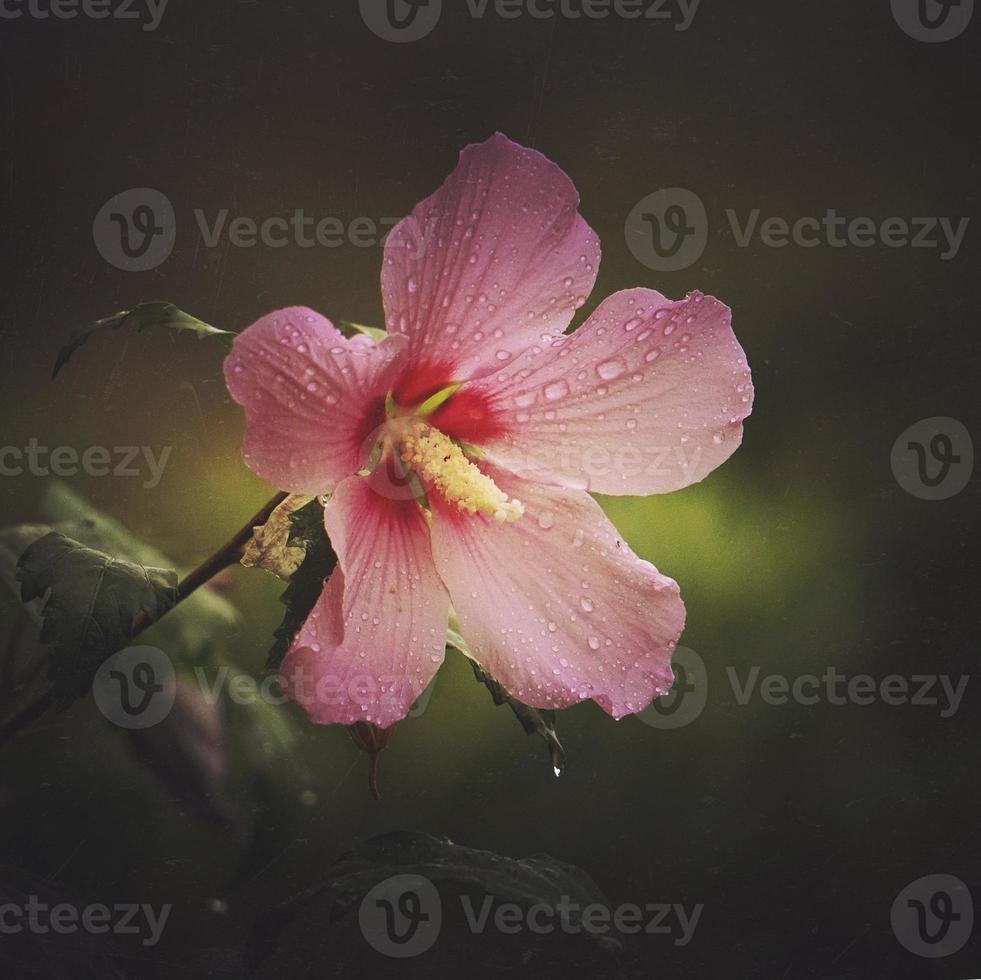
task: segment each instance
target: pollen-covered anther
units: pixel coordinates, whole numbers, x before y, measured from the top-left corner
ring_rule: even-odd
[[[417,473],[425,484],[434,486],[446,500],[460,510],[473,514],[480,512],[491,516],[500,523],[517,521],[523,514],[524,508],[520,501],[511,499],[465,455],[460,446],[437,429],[417,420],[406,426],[401,435],[401,456],[406,465]]]

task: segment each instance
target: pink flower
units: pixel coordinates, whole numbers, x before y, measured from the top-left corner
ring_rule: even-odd
[[[304,308],[287,308],[262,318],[238,336],[224,366],[229,391],[247,414],[243,458],[261,479],[290,492],[329,494],[324,522],[340,562],[281,666],[291,694],[318,724],[366,721],[384,729],[404,717],[442,663],[451,603],[464,637],[481,663],[513,696],[532,706],[557,709],[591,698],[616,719],[645,707],[674,681],[669,661],[686,619],[677,584],[631,552],[587,491],[609,494],[663,494],[699,481],[735,452],[753,399],[750,372],[723,303],[697,292],[676,303],[647,288],[614,293],[572,335],[562,335],[594,284],[600,257],[599,239],[578,213],[578,194],[568,177],[546,158],[499,135],[463,150],[458,167],[439,190],[394,229],[385,246],[381,284],[388,332],[384,340],[347,339],[324,317]]]

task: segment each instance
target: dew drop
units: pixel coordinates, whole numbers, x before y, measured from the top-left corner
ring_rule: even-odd
[[[597,373],[603,380],[610,381],[614,380],[622,375],[626,369],[622,362],[618,360],[610,360],[599,364],[597,368]]]

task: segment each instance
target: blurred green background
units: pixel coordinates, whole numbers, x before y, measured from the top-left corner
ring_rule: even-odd
[[[741,450],[702,484],[668,497],[602,501],[632,548],[680,582],[689,613],[682,643],[700,655],[708,672],[708,706],[691,725],[666,731],[630,717],[616,724],[590,703],[559,715],[568,767],[555,779],[543,745],[491,700],[460,656],[447,659],[423,713],[400,725],[380,764],[384,802],[369,799],[363,757],[343,729],[313,729],[293,708],[231,721],[228,802],[244,819],[238,831],[214,829],[173,786],[155,777],[88,699],[10,743],[0,757],[0,879],[27,892],[41,883],[83,902],[172,901],[174,914],[159,948],[126,950],[134,975],[238,975],[241,951],[275,907],[318,882],[337,857],[375,833],[410,828],[514,857],[546,852],[587,871],[611,902],[706,903],[693,943],[681,949],[662,936],[633,936],[614,976],[969,977],[981,969],[978,940],[947,960],[924,961],[902,949],[890,929],[890,904],[909,881],[943,871],[979,887],[977,694],[972,681],[954,718],[928,706],[738,705],[725,669],[785,674],[973,674],[978,652],[978,481],[944,502],[919,501],[898,486],[888,463],[894,439],[919,418],[950,415],[978,433],[977,229],[950,262],[930,250],[737,247],[723,213],[772,215],[977,216],[977,24],[949,44],[918,44],[899,30],[885,3],[705,4],[685,33],[658,22],[473,19],[454,6],[425,42],[391,45],[366,30],[354,3],[173,1],[156,33],[114,21],[5,21],[0,24],[3,242],[1,444],[173,446],[162,483],[148,490],[139,479],[74,477],[70,487],[186,569],[211,552],[271,495],[239,458],[243,419],[221,382],[221,345],[151,334],[94,339],[52,383],[51,364],[72,329],[147,299],[165,299],[220,327],[237,331],[277,307],[304,303],[334,319],[381,325],[380,247],[205,248],[192,211],[261,217],[293,213],[379,220],[402,215],[444,179],[462,146],[499,130],[553,158],[577,183],[584,215],[605,245],[598,284],[578,323],[611,291],[646,284],[675,299],[698,287],[730,304],[758,393]],[[703,258],[685,272],[653,273],[628,252],[622,223],[637,200],[662,187],[689,187],[706,203],[711,233]],[[177,210],[177,247],[157,270],[127,274],[108,265],[92,243],[92,218],[113,194],[143,185],[164,191]],[[236,569],[221,593],[242,615],[215,654],[258,676],[279,616],[282,584],[260,572]],[[0,478],[5,525],[35,520],[46,479]]]

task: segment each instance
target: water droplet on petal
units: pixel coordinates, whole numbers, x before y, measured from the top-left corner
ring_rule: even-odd
[[[622,362],[618,360],[612,360],[600,363],[597,367],[597,373],[603,380],[610,381],[614,380],[622,375],[626,369]]]

